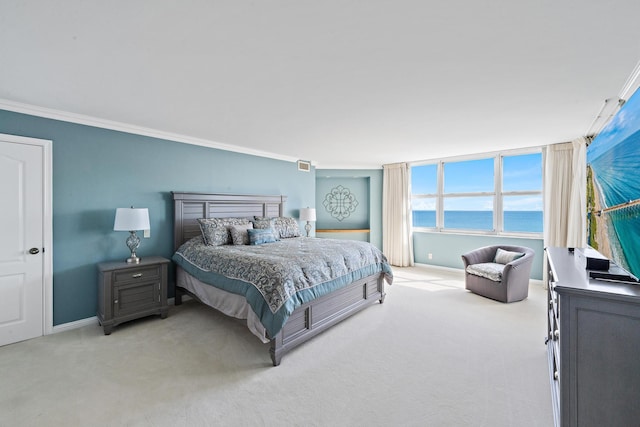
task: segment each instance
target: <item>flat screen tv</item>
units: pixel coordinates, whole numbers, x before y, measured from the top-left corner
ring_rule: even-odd
[[[587,206],[588,244],[636,277],[640,276],[640,91],[638,89],[627,101],[587,148]]]

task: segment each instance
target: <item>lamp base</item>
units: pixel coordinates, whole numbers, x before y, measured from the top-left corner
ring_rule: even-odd
[[[310,221],[307,221],[304,228],[305,228],[306,233],[306,237],[310,237],[311,226]]]
[[[136,256],[136,251],[139,246],[140,242],[140,238],[137,236],[136,231],[130,231],[130,235],[126,241],[127,246],[131,252],[131,256],[127,260],[127,264],[139,264],[141,259]]]

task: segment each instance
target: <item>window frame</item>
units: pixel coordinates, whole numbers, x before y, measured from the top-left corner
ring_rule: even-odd
[[[515,196],[529,196],[534,195],[543,197],[544,191],[544,176],[540,190],[531,190],[503,191],[503,176],[504,158],[522,155],[535,154],[542,154],[542,147],[532,147],[522,149],[508,150],[472,155],[460,156],[409,163],[410,169],[410,181],[413,167],[436,164],[437,194],[413,194],[410,190],[411,207],[414,199],[429,198],[435,198],[436,208],[436,227],[414,227],[413,222],[413,213],[411,217],[411,230],[419,232],[435,232],[459,234],[497,235],[506,236],[529,237],[538,238],[544,236],[542,232],[504,231],[504,197]],[[489,159],[493,158],[494,168],[494,191],[454,193],[444,193],[444,165],[447,163]],[[493,197],[493,230],[469,229],[444,228],[444,201],[448,198],[459,198],[462,197]]]

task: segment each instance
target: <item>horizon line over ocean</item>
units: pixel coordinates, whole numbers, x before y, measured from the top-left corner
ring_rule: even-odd
[[[466,230],[478,230],[489,231],[493,230],[493,211],[472,211],[444,210],[444,228]],[[541,211],[504,211],[503,225],[504,231],[519,232],[542,233],[543,229],[543,212]],[[436,210],[414,210],[412,213],[414,227],[436,228]]]

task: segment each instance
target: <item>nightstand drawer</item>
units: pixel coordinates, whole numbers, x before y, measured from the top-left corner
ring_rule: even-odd
[[[154,266],[143,267],[137,268],[130,268],[125,270],[119,271],[114,272],[114,283],[117,284],[132,282],[152,280],[158,279],[160,276],[160,266],[156,265]]]

